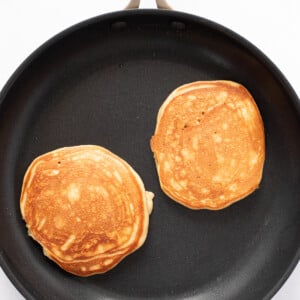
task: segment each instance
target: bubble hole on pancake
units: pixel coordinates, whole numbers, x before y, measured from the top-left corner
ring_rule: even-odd
[[[162,190],[172,199],[185,206],[192,209],[205,209],[216,210],[224,208],[239,200],[244,198],[258,188],[262,177],[265,154],[265,140],[263,122],[257,106],[249,91],[243,85],[230,81],[221,80],[219,81],[198,81],[183,85],[173,91],[167,98],[160,108],[158,114],[155,132],[151,139],[150,144],[153,153]]]
[[[145,191],[144,184],[139,176],[127,162],[103,147],[91,145],[76,146],[61,148],[42,155],[36,158],[28,168],[24,177],[20,201],[21,214],[26,223],[29,235],[43,247],[44,254],[59,265],[64,270],[79,276],[87,276],[106,272],[118,264],[122,259],[142,246],[148,233],[149,218],[152,208],[153,193]]]

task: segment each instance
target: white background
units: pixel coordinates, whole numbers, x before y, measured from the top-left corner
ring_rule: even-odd
[[[253,43],[269,57],[285,75],[300,97],[300,77],[299,73],[300,67],[300,20],[299,16],[300,6],[300,0],[259,0],[246,1],[234,0],[215,0],[203,1],[181,0],[169,0],[168,3],[175,9],[201,16],[221,24],[235,31]],[[48,39],[62,30],[74,24],[91,17],[124,8],[127,4],[127,0],[102,1],[98,0],[81,1],[59,0],[42,1],[38,0],[10,0],[0,2],[0,90],[14,71],[27,56]],[[296,268],[288,280],[272,300],[300,300],[300,263]],[[10,282],[0,267],[0,299],[9,299],[14,300],[23,298]],[[154,8],[154,0],[141,0],[141,6],[145,8]]]

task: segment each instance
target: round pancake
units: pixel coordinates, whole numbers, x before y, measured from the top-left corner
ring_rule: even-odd
[[[81,276],[87,276],[108,271],[116,265],[126,256],[139,248],[144,242],[148,233],[149,215],[151,213],[153,193],[146,192],[142,181],[136,172],[121,158],[104,148],[92,145],[83,145],[58,149],[40,156],[33,161],[25,174],[20,201],[21,212],[28,228],[28,234],[43,247],[44,254],[57,263],[60,267],[69,272]]]
[[[172,92],[162,105],[158,113],[156,129],[150,143],[153,151],[160,183],[162,189],[170,198],[191,209],[205,209],[216,210],[224,208],[237,201],[242,199],[257,189],[261,180],[265,156],[265,139],[262,118],[255,102],[248,90],[240,84],[229,81],[198,81],[181,86]]]

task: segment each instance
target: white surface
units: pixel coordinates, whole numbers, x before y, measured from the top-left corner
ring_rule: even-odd
[[[299,57],[300,49],[300,21],[299,14],[300,0],[270,0],[262,1],[254,0],[250,1],[230,0],[223,1],[217,0],[202,1],[182,0],[169,0],[168,2],[174,9],[198,15],[214,21],[223,25],[238,33],[253,43],[269,57],[285,75],[300,97],[300,61]],[[26,57],[40,45],[57,33],[70,26],[85,19],[104,13],[120,9],[126,6],[128,1],[124,0],[104,1],[97,0],[81,1],[59,0],[44,1],[36,0],[10,0],[0,2],[0,90],[14,71]],[[272,300],[300,300],[300,263],[292,275]],[[0,268],[0,298],[13,300],[24,299],[9,281]],[[154,0],[145,0],[140,2],[142,7],[154,7]]]

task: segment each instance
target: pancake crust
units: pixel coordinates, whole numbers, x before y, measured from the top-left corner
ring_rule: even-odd
[[[148,233],[149,215],[151,213],[153,193],[145,191],[143,183],[137,173],[121,158],[104,148],[92,145],[84,145],[58,149],[40,156],[33,161],[25,174],[20,201],[21,212],[28,228],[28,232],[31,237],[41,244],[45,255],[57,263],[60,267],[69,272],[81,276],[87,276],[108,271],[120,262],[124,257],[138,249],[144,242]]]
[[[183,85],[172,92],[162,105],[158,113],[156,129],[150,143],[154,156],[162,190],[172,199],[191,209],[205,209],[216,210],[224,208],[245,197],[257,189],[261,180],[265,155],[265,139],[262,118],[254,100],[246,88],[237,83],[229,81],[200,81]]]

